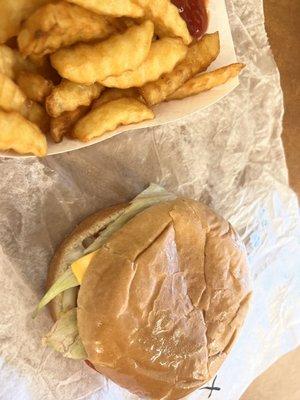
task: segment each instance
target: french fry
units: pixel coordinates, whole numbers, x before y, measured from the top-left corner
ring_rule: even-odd
[[[40,56],[34,55],[32,54],[26,58],[34,67],[34,71],[31,71],[38,73],[54,84],[58,84],[61,80],[61,78],[57,72],[52,66],[50,60],[50,59],[47,55],[45,56]]]
[[[192,42],[192,38],[190,34],[185,21],[180,16],[178,8],[168,0],[133,0],[133,2],[140,6],[144,11],[146,18],[152,20],[155,26],[155,31],[159,37],[179,37],[183,40],[186,45],[190,44]]]
[[[137,20],[127,17],[123,17],[118,19],[121,23],[122,27],[127,28],[129,28],[135,25],[136,25],[137,21],[141,21],[142,20]]]
[[[0,73],[1,73],[14,80],[16,80],[19,75],[22,71],[26,71],[34,73],[38,73],[47,79],[57,83],[59,77],[57,73],[50,63],[49,59],[46,57],[41,57],[31,56],[25,59],[17,50],[11,48],[6,45],[0,45]]]
[[[0,106],[3,110],[8,112],[13,111],[20,113],[24,117],[36,124],[45,132],[46,132],[49,122],[49,118],[46,113],[42,106],[28,99],[21,89],[9,78],[3,74],[0,73]]]
[[[104,133],[112,131],[121,125],[127,125],[144,121],[144,120],[153,119],[154,115],[153,111],[144,104],[133,98],[122,98],[120,99],[114,100],[101,105],[93,110],[80,120],[76,125],[73,134],[74,137],[84,142],[103,135]]]
[[[17,85],[8,77],[0,72],[0,107],[5,111],[16,111],[20,113],[24,116],[27,112],[27,108],[28,104],[27,99],[25,95]]]
[[[196,74],[207,69],[207,68],[217,57],[220,51],[219,35],[217,31],[216,33],[206,35],[198,42],[193,43],[188,49],[186,58],[169,73],[163,75],[155,82],[148,83],[140,89],[142,95],[148,105],[154,105],[163,101],[174,92],[188,80]]]
[[[72,111],[76,110],[80,106],[89,106],[93,100],[97,98],[100,94],[104,88],[101,84],[95,83],[90,85],[86,85],[75,83],[67,80],[63,80],[58,86],[54,87],[51,93],[46,100],[46,108],[49,115],[53,117],[57,117],[63,113],[67,111]]]
[[[48,80],[39,74],[25,71],[19,73],[17,80],[17,83],[21,89],[29,99],[38,102],[43,103],[45,99],[51,92],[53,86],[52,82]]]
[[[82,118],[89,111],[89,107],[82,106],[77,108],[77,109],[73,111],[69,111],[65,112],[56,118],[51,118],[50,125],[50,134],[54,142],[58,143],[61,142],[64,136],[70,136],[72,129],[78,120]]]
[[[78,44],[70,48],[62,49],[51,55],[51,62],[61,76],[74,82],[89,84],[96,82],[100,82],[110,75],[119,75],[128,70],[132,70],[138,67],[146,58],[149,52],[153,35],[154,27],[152,22],[146,21],[140,25],[131,27],[121,34],[113,35],[108,39],[99,43],[91,44]]]
[[[106,89],[101,95],[100,97],[93,102],[92,109],[96,108],[101,105],[110,101],[115,100],[122,98],[135,98],[139,100],[139,101],[143,101],[137,89],[135,88],[124,89],[110,88],[111,89]]]
[[[133,71],[127,71],[118,76],[111,76],[102,81],[102,84],[107,87],[114,87],[123,89],[133,87],[140,87],[146,84],[145,83],[157,80],[161,75],[172,71],[177,64],[185,58],[187,52],[187,48],[183,43],[181,39],[171,38],[164,38],[152,43],[149,54],[145,61]]]
[[[0,43],[5,43],[9,39],[14,36],[18,35],[20,29],[21,23],[24,20],[31,14],[39,7],[44,4],[49,2],[51,0],[1,0],[0,25]]]
[[[76,4],[92,11],[98,13],[102,15],[106,15],[115,17],[119,17],[126,16],[134,18],[142,17],[144,14],[143,9],[137,5],[131,0],[100,0],[102,1],[96,0],[67,0],[70,2]]]
[[[29,60],[23,58],[17,50],[14,50],[9,47],[5,45],[0,45],[0,73],[1,73],[14,80],[18,74],[23,70],[27,71],[36,72],[38,68],[36,65]]]
[[[24,113],[24,117],[25,117],[30,121],[34,123],[40,128],[43,133],[47,134],[49,130],[50,124],[50,118],[43,107],[38,103],[29,100],[27,104],[26,112]]]
[[[117,28],[117,24],[112,19],[108,19],[76,5],[63,1],[53,4],[47,4],[40,8],[26,20],[18,37],[18,42],[21,53],[26,56],[32,54],[39,55],[39,56],[52,53],[61,47],[69,46],[79,41],[82,42],[89,41],[93,39],[103,39],[116,32]]]
[[[16,51],[13,50],[9,47],[5,45],[0,45],[0,73],[1,73],[7,76],[12,79],[14,79],[15,75],[15,61],[16,63],[15,55]]]
[[[47,144],[46,139],[37,126],[27,120],[17,112],[6,112],[0,109],[0,149],[5,151],[8,150],[13,150],[20,154],[26,154],[31,153],[40,157],[45,156],[47,152]]]
[[[245,65],[240,63],[236,63],[218,69],[211,72],[204,73],[196,76],[189,80],[182,86],[176,91],[167,98],[167,100],[171,100],[180,99],[195,95],[208,90],[225,83],[230,79],[236,77],[245,66]]]

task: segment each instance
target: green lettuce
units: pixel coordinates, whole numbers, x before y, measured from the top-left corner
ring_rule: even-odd
[[[44,307],[52,300],[58,295],[68,289],[76,287],[79,285],[77,280],[71,269],[69,268],[62,274],[50,288],[41,300],[35,310],[33,314],[33,318],[35,318],[41,309]]]
[[[87,359],[87,354],[85,350],[79,335],[77,321],[77,308],[75,308],[70,310],[61,316],[54,325],[49,333],[44,337],[42,341],[44,346],[47,346],[52,348],[56,351],[62,354],[64,357],[78,360],[82,360]]]
[[[151,184],[150,186],[130,202],[130,204],[125,210],[122,215],[110,224],[108,226],[85,251],[84,254],[88,254],[100,248],[107,240],[110,236],[121,228],[130,220],[138,214],[149,207],[164,201],[167,201],[175,199],[175,195],[169,193],[161,187],[155,184]]]
[[[117,231],[125,225],[131,219],[144,210],[158,203],[166,201],[174,200],[177,196],[168,192],[163,188],[155,184],[151,184],[150,186],[131,201],[129,205],[120,216],[110,223],[99,235],[91,245],[83,252],[82,256],[97,250]],[[70,267],[69,267],[63,275],[59,277],[57,281],[52,285],[38,305],[33,315],[35,317],[39,311],[58,295],[69,289],[79,286],[78,282]],[[74,296],[74,292],[70,292],[70,296]]]

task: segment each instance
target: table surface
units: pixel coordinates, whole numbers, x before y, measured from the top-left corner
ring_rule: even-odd
[[[290,184],[300,198],[300,87],[299,83],[300,79],[300,53],[299,48],[300,26],[300,4],[299,0],[264,0],[266,26],[272,50],[280,72],[285,104],[285,113],[284,120],[283,139],[289,172]]]
[[[299,48],[300,26],[300,0],[264,0],[264,5],[267,30],[272,50],[280,72],[285,104],[285,110],[283,136],[283,140],[289,173],[290,186],[294,189],[300,198],[300,87],[299,83],[300,79],[300,53]],[[296,400],[300,399],[300,347],[298,349],[286,355],[273,365],[263,374],[254,381],[243,395],[241,400]]]

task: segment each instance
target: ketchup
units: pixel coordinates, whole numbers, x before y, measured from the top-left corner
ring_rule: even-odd
[[[207,0],[171,0],[178,8],[182,17],[186,22],[190,33],[194,38],[200,39],[207,30],[208,26],[208,15],[206,6]]]

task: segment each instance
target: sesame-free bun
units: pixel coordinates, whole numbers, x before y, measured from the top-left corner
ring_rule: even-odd
[[[178,199],[150,207],[136,216],[109,238],[92,260],[84,277],[78,296],[78,323],[79,333],[89,359],[95,369],[121,386],[140,396],[153,399],[179,399],[201,386],[215,375],[231,348],[245,317],[250,297],[250,293],[246,255],[243,244],[230,224],[206,206],[193,200]],[[62,260],[72,242],[67,240],[56,259]],[[107,218],[115,209],[99,220]],[[62,269],[66,262],[59,261]],[[56,306],[52,307],[57,315]]]
[[[119,205],[102,210],[90,216],[77,225],[73,231],[66,237],[57,249],[52,259],[48,269],[47,283],[46,285],[48,290],[53,284],[66,270],[70,265],[70,263],[76,260],[76,253],[79,259],[83,254],[84,248],[84,242],[87,238],[92,237],[107,226],[116,216],[120,215],[126,206],[126,204]],[[62,313],[62,295],[59,295],[52,300],[49,306],[52,318],[56,321]]]

